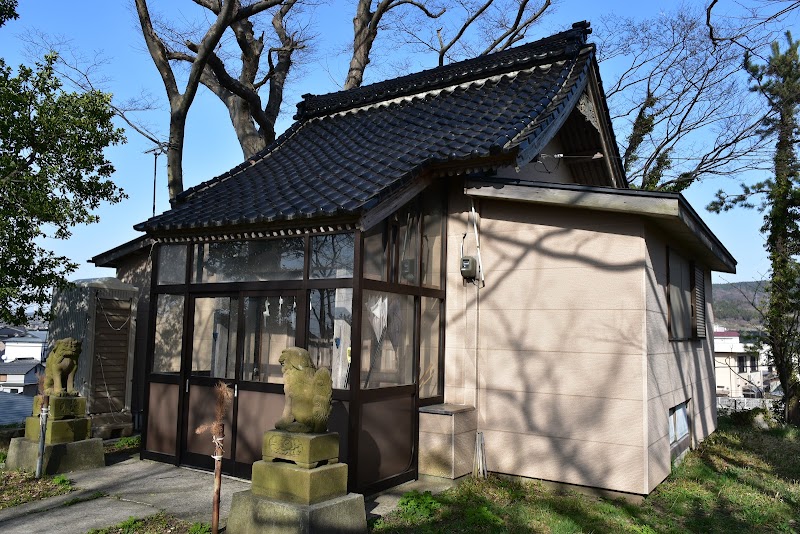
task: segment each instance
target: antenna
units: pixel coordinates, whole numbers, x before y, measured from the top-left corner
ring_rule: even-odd
[[[154,154],[154,166],[153,191],[152,216],[155,216],[156,208],[156,190],[157,168],[157,161],[159,155],[166,154],[170,144],[162,142],[157,144],[157,146],[151,149],[144,152],[146,154]]]

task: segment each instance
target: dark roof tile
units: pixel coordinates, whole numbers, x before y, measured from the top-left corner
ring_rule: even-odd
[[[589,63],[593,61],[594,47],[585,43],[589,25],[580,23],[572,29],[518,48],[343,92],[320,96],[306,95],[298,108],[297,122],[266,149],[226,173],[185,191],[177,198],[172,209],[136,226],[140,230],[159,232],[193,228],[229,226],[354,213],[371,206],[381,195],[395,190],[429,164],[532,150],[547,141],[585,86]]]

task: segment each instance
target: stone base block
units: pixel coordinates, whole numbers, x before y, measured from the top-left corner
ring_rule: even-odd
[[[284,462],[274,462],[258,461],[253,464],[252,471],[252,492],[257,495],[276,500],[299,504],[310,505],[347,494],[347,464],[340,463],[322,466],[314,469],[306,469]]]
[[[102,439],[88,439],[69,443],[46,445],[44,453],[43,473],[48,474],[62,473],[105,466]],[[35,471],[38,453],[38,442],[23,438],[13,438],[10,443],[6,463],[6,469],[23,469]]]
[[[449,404],[442,404],[421,408],[419,416],[419,449],[418,464],[419,474],[428,475],[451,479],[456,479],[471,472],[475,453],[475,439],[477,427],[477,413],[474,407]]]
[[[91,420],[92,437],[107,439],[126,437],[133,435],[133,423],[131,413],[115,413],[113,414],[95,414],[90,416]]]
[[[320,462],[337,463],[339,450],[339,434],[334,432],[315,434],[292,433],[280,430],[271,430],[264,433],[262,450],[263,460],[268,461],[278,459],[290,461],[302,467],[309,468],[316,467]]]
[[[361,534],[367,532],[366,514],[363,496],[359,494],[349,494],[312,505],[301,505],[274,501],[254,494],[250,490],[234,493],[226,530],[226,534],[253,534],[270,533],[293,534],[327,533],[338,534]]]
[[[81,418],[56,420],[48,418],[46,432],[45,443],[49,445],[52,444],[67,443],[89,439],[91,435],[91,420],[85,416]],[[41,427],[39,417],[26,417],[25,434],[25,438],[35,442],[38,442]]]
[[[85,397],[57,397],[51,396],[49,400],[49,414],[48,419],[59,420],[63,419],[80,418],[86,416],[86,403],[87,401]],[[34,399],[32,415],[38,417],[41,411],[41,406],[44,398],[40,395],[36,395]]]

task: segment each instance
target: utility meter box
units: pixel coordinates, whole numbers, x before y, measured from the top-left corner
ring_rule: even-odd
[[[477,262],[475,257],[469,256],[461,257],[460,271],[463,278],[468,279],[475,279],[477,276]]]

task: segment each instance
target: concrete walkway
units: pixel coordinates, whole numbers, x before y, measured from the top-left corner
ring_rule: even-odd
[[[83,534],[92,529],[115,525],[131,517],[141,518],[163,511],[170,515],[192,522],[210,522],[214,474],[131,457],[119,463],[102,468],[67,474],[77,490],[63,496],[50,498],[0,511],[0,531],[4,534],[28,534],[32,532],[57,532],[61,534]],[[425,476],[419,481],[410,482],[366,499],[367,518],[384,515],[395,508],[401,495],[413,489],[420,491],[429,490],[436,493],[454,485],[453,481]],[[230,508],[233,493],[249,489],[250,482],[225,476],[222,483],[221,514],[221,525],[225,524]]]

